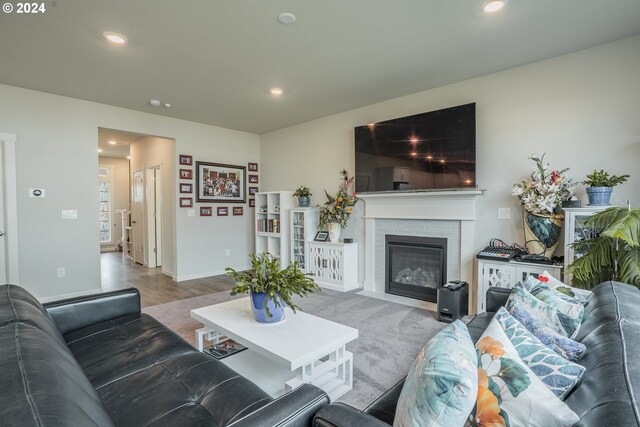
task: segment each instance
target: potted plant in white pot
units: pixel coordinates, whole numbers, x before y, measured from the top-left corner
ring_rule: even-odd
[[[594,206],[608,206],[610,203],[610,198],[612,193],[613,187],[626,181],[631,176],[627,174],[620,176],[612,175],[611,177],[608,172],[594,170],[582,183],[587,186],[586,191],[589,201],[589,205]]]
[[[298,206],[301,207],[309,207],[310,205],[310,197],[312,194],[310,189],[309,188],[304,186],[300,186],[293,194],[293,196],[298,198]]]
[[[310,273],[305,273],[300,270],[295,262],[282,270],[280,266],[280,260],[266,253],[260,254],[251,254],[251,270],[237,272],[231,268],[225,268],[226,274],[237,281],[231,291],[231,295],[249,293],[252,311],[256,320],[261,323],[274,323],[283,319],[285,315],[284,308],[288,306],[295,312],[299,307],[291,301],[294,294],[303,297],[318,289]]]

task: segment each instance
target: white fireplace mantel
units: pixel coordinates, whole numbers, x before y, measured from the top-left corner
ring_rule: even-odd
[[[476,199],[484,194],[484,190],[453,190],[416,192],[359,194],[358,197],[364,201],[365,236],[364,251],[365,270],[364,289],[363,294],[373,296],[385,296],[384,283],[376,283],[375,270],[375,251],[384,251],[384,247],[376,247],[374,239],[376,220],[435,220],[456,221],[460,222],[460,279],[470,283],[470,309],[476,306],[471,303],[475,298],[475,290],[473,286],[473,271],[475,227],[476,214],[475,203]],[[424,307],[435,310],[433,304],[427,303]]]

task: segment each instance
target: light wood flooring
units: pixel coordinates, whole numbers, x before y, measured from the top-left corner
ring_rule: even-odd
[[[161,268],[145,268],[124,257],[121,252],[106,252],[101,254],[101,275],[103,292],[132,287],[136,287],[140,291],[142,307],[147,307],[223,291],[229,291],[234,283],[233,279],[225,275],[216,276],[179,282],[173,281],[171,277],[162,274]]]

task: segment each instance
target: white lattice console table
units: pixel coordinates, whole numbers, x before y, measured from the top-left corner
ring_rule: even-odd
[[[486,292],[489,287],[497,287],[512,288],[517,282],[526,280],[529,275],[536,277],[542,274],[545,270],[554,277],[561,281],[562,266],[556,265],[550,265],[509,261],[495,261],[482,259],[478,259],[478,279],[477,277],[478,288],[477,313],[486,312]]]
[[[357,277],[358,270],[358,252],[357,244],[353,243],[309,242],[309,271],[315,275],[314,279],[318,285],[324,288],[345,292],[350,290],[359,288]]]

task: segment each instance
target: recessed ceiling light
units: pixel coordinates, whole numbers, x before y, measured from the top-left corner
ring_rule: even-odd
[[[107,143],[111,145],[115,145],[118,143],[114,140],[110,140],[106,142],[109,142]]]
[[[493,0],[486,2],[483,7],[484,12],[490,14],[495,13],[503,9],[505,5],[505,1],[503,0]]]
[[[107,31],[103,33],[103,35],[107,40],[113,44],[118,45],[123,45],[127,43],[127,38],[123,35],[119,33]]]
[[[155,99],[151,99],[150,101],[149,99],[149,104],[152,106],[156,107],[160,107],[162,105],[160,100]]]
[[[96,150],[100,153],[104,151],[101,149]]]
[[[284,91],[280,88],[271,88],[270,91],[271,95],[278,96],[282,95]]]
[[[286,25],[294,23],[296,20],[296,16],[291,13],[287,12],[285,13],[281,13],[278,17],[278,21],[281,23]]]
[[[165,103],[164,106],[166,108],[171,108],[172,105],[169,103]]]

